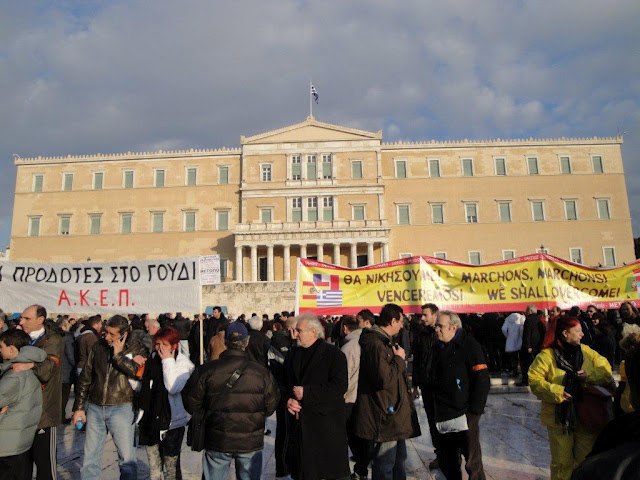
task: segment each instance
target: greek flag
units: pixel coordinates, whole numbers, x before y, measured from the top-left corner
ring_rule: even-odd
[[[318,97],[319,99],[318,93],[316,89],[312,83],[311,85],[311,93],[313,97],[314,101],[315,99],[316,104],[318,104]]]

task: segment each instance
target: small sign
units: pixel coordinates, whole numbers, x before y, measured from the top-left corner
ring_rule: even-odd
[[[215,285],[221,283],[220,256],[218,255],[199,256],[200,276],[200,285]]]

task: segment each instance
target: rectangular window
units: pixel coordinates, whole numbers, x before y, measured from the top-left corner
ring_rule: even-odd
[[[161,212],[154,212],[156,213],[152,213],[152,232],[155,233],[162,233],[163,231],[163,226],[164,214]]]
[[[397,208],[397,219],[398,225],[409,225],[410,223],[410,209],[409,205],[398,205]]]
[[[291,160],[291,171],[292,179],[295,180],[300,180],[301,178],[301,155],[297,154],[296,155],[292,155]]]
[[[502,251],[503,255],[503,260],[510,260],[514,258],[515,258],[515,251],[513,250],[504,250]]]
[[[218,184],[223,185],[227,185],[229,182],[229,167],[227,166],[219,166],[218,169]]]
[[[363,177],[363,172],[362,161],[358,160],[355,160],[351,162],[351,175],[353,179],[362,179]]]
[[[310,221],[317,221],[318,219],[318,201],[317,197],[311,197],[307,199],[307,220]]]
[[[354,205],[352,208],[352,219],[355,220],[365,220],[365,206],[363,205]]]
[[[544,202],[542,201],[533,201],[531,202],[532,206],[532,216],[534,221],[544,221],[545,219],[544,208]]]
[[[472,265],[481,265],[481,255],[479,251],[469,251],[468,254],[469,259],[469,263]]]
[[[157,187],[164,187],[165,185],[165,170],[163,169],[156,169],[155,171],[154,182],[154,186]]]
[[[271,165],[269,164],[263,164],[261,167],[261,180],[264,182],[271,182],[272,180],[272,172]]]
[[[90,234],[93,235],[97,235],[101,233],[101,215],[90,215]]]
[[[506,159],[504,158],[495,158],[494,160],[495,168],[495,172],[497,176],[506,176]]]
[[[566,220],[572,221],[577,220],[577,204],[576,200],[565,200],[564,202],[565,212],[565,216]]]
[[[537,157],[527,157],[527,159],[528,171],[529,175],[538,175],[539,173],[538,165],[538,161]]]
[[[73,182],[74,174],[72,173],[64,173],[63,176],[63,191],[72,191],[73,189]]]
[[[400,253],[399,256],[400,259],[411,258],[413,256],[412,253]]]
[[[186,169],[186,185],[189,186],[195,186],[197,183],[197,168],[194,167],[190,167]]]
[[[593,173],[597,174],[601,174],[604,173],[603,165],[603,161],[601,156],[592,156],[592,161]]]
[[[227,211],[219,211],[216,213],[217,217],[217,230],[221,231],[225,231],[229,229],[229,212]]]
[[[104,173],[102,172],[94,172],[93,175],[93,189],[96,190],[101,190],[103,187],[103,181]]]
[[[432,204],[431,206],[432,222],[434,224],[443,224],[444,222],[444,205],[442,204]]]
[[[395,174],[396,178],[407,178],[407,164],[406,160],[396,160],[395,163]]]
[[[561,156],[560,159],[560,166],[561,174],[570,174],[572,173],[570,157],[566,156]]]
[[[333,175],[332,172],[332,155],[330,154],[323,154],[322,157],[322,178],[325,179],[331,179]]]
[[[43,191],[43,187],[44,175],[40,174],[37,174],[33,176],[33,182],[32,191],[38,193],[42,192]]]
[[[130,213],[124,213],[126,214],[121,214],[121,228],[120,230],[122,234],[128,234],[132,233],[132,214]]]
[[[184,231],[187,232],[192,232],[196,231],[196,212],[184,212]]]
[[[440,163],[439,159],[431,159],[428,161],[429,169],[429,176],[432,178],[437,178],[441,176],[440,169]]]
[[[498,202],[498,205],[500,222],[505,223],[511,222],[512,221],[510,205],[510,202]]]
[[[473,164],[473,160],[469,158],[464,158],[466,159],[462,159],[462,172],[463,176],[468,177],[470,177],[474,175]]]
[[[302,197],[292,198],[292,221],[295,222],[301,222],[302,220]]]
[[[466,203],[465,206],[465,210],[466,222],[469,223],[477,223],[478,221],[477,208],[477,204],[475,203]]]
[[[132,170],[128,170],[123,172],[123,186],[126,190],[127,189],[133,188],[134,184],[134,171]]]
[[[616,259],[615,248],[613,247],[604,247],[603,249],[604,265],[605,266],[609,267],[617,265],[616,264]]]
[[[569,249],[570,257],[570,261],[574,262],[575,263],[581,264],[583,263],[582,256],[582,249],[580,248],[571,248]]]
[[[446,260],[447,256],[446,252],[434,252],[434,257],[440,259]]]
[[[317,178],[317,166],[316,155],[307,155],[307,179],[311,180]]]
[[[260,213],[261,223],[271,223],[272,221],[272,209],[270,208],[262,208],[261,210],[260,208]]]
[[[323,221],[333,221],[333,197],[324,197],[323,200]]]
[[[29,227],[28,236],[35,237],[39,236],[40,230],[40,225],[41,217],[30,217],[29,220]]]
[[[598,217],[600,219],[610,219],[611,217],[609,205],[609,200],[607,199],[597,199],[597,203]]]
[[[70,231],[70,223],[71,217],[69,216],[60,216],[59,219],[59,235],[69,235]]]

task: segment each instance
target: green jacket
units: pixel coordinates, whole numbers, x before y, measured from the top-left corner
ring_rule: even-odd
[[[0,408],[8,406],[7,412],[0,416],[0,457],[18,455],[28,450],[32,445],[41,416],[43,402],[42,387],[33,370],[28,370],[17,373],[11,369],[12,363],[42,362],[47,358],[47,354],[42,349],[30,346],[24,346],[20,351],[17,357],[11,361],[0,364]]]

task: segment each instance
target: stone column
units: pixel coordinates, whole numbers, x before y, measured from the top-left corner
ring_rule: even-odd
[[[382,261],[384,262],[388,262],[389,260],[389,246],[388,242],[383,242],[382,247],[383,247],[382,256]]]
[[[250,249],[251,255],[251,280],[252,282],[256,282],[258,277],[258,270],[257,251],[257,247],[256,245],[252,245]]]
[[[350,267],[353,268],[357,268],[357,243],[351,243],[350,246]]]
[[[307,245],[305,244],[301,244],[300,247],[300,258],[306,259],[307,257]]]
[[[284,275],[284,277],[283,275],[284,281],[290,281],[290,245],[286,244],[285,243],[283,250]]]
[[[235,282],[242,282],[243,278],[243,246],[236,246],[236,250],[235,271]]]
[[[368,242],[367,245],[367,254],[368,258],[367,261],[368,265],[372,265],[375,263],[374,256],[374,243],[372,242]]]
[[[340,264],[340,244],[338,243],[334,243],[333,246],[333,264],[339,266]]]
[[[318,245],[317,243],[317,260],[321,262],[323,262],[323,255],[324,257],[323,248],[323,244],[319,243]]]
[[[268,245],[267,248],[267,279],[270,283],[274,281],[274,246],[272,245]]]

